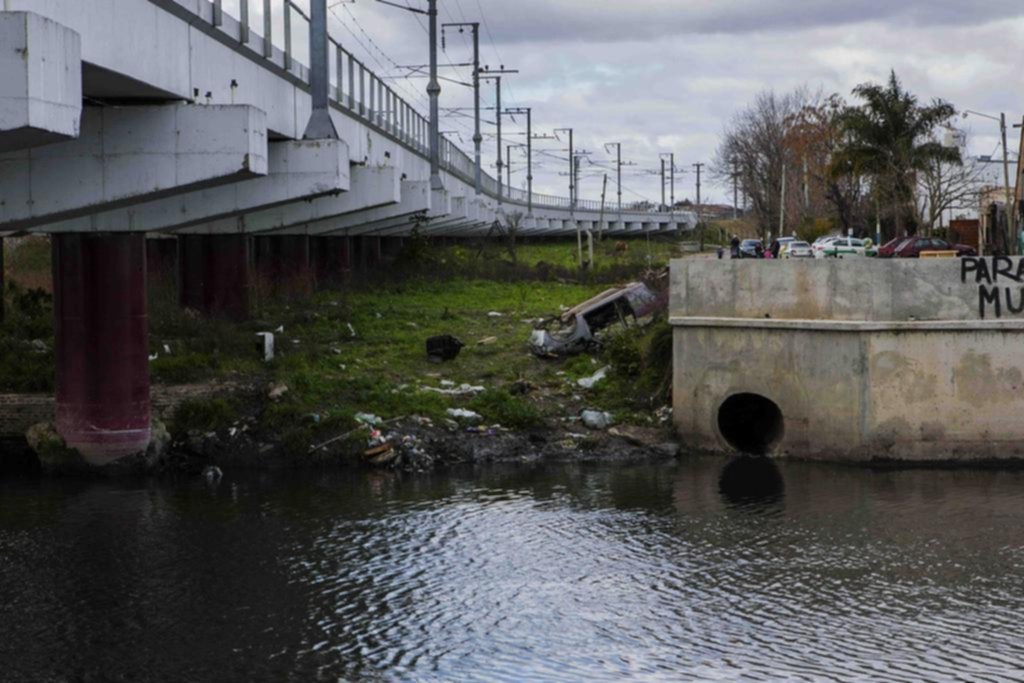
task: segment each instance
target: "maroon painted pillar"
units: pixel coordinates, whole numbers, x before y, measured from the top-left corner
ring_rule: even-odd
[[[150,413],[146,260],[145,237],[140,234],[59,234],[52,237],[54,293],[55,297],[56,413],[56,428],[68,445],[78,450],[90,464],[101,465],[147,449],[150,439]]]
[[[328,236],[330,237],[310,237],[310,257],[315,271],[317,284],[321,286],[335,284],[343,280],[348,270],[348,238],[342,237]]]
[[[381,260],[390,264],[396,261],[401,254],[404,244],[404,239],[399,236],[380,237],[380,246]]]
[[[362,235],[354,238],[355,245],[359,267],[364,271],[372,269],[380,265],[382,259],[381,246],[381,237],[370,235]]]
[[[247,320],[250,314],[250,301],[249,238],[243,234],[221,235],[183,235],[179,237],[179,298],[182,306],[195,309],[209,316],[226,318],[238,321]]]
[[[5,269],[4,238],[0,235],[0,324],[4,323],[5,315],[5,294],[6,290]]]

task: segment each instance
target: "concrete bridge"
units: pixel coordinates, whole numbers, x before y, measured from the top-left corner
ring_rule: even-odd
[[[146,448],[150,435],[146,285],[147,237],[150,256],[165,254],[177,262],[182,303],[209,314],[245,318],[253,262],[279,277],[310,267],[330,276],[358,261],[371,268],[415,229],[430,237],[466,237],[515,226],[522,236],[565,236],[601,230],[610,235],[673,233],[694,228],[693,214],[629,211],[590,200],[572,200],[505,187],[459,148],[437,134],[437,122],[417,111],[327,32],[323,0],[216,0],[4,0],[0,20],[0,254],[3,235],[51,234],[55,275],[58,431],[91,461],[99,465]],[[309,46],[293,37],[309,34]]]

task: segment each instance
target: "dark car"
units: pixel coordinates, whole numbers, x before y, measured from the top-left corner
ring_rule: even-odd
[[[976,252],[971,246],[960,244],[953,244],[941,238],[917,236],[895,238],[878,249],[879,258],[919,258],[921,253],[935,251],[956,252],[957,257],[970,256],[976,256]]]
[[[764,252],[764,247],[762,241],[755,239],[744,239],[739,246],[740,258],[763,258]]]

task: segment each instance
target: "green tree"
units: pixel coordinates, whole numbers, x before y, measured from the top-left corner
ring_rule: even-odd
[[[832,160],[832,169],[837,175],[856,170],[872,177],[876,199],[891,208],[892,220],[886,239],[915,232],[913,217],[917,174],[932,169],[937,162],[961,164],[959,149],[943,147],[936,139],[935,131],[956,115],[955,107],[937,98],[927,105],[920,105],[916,96],[906,90],[893,70],[886,84],[865,83],[854,88],[853,95],[863,102],[859,105],[847,107],[841,118],[843,141]]]

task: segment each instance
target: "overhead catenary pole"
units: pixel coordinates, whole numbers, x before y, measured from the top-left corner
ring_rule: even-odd
[[[495,105],[496,117],[497,159],[496,167],[497,171],[497,198],[499,205],[502,203],[504,191],[502,180],[502,170],[504,166],[504,161],[502,155],[503,148],[502,125],[503,110],[502,105],[502,74],[517,74],[518,70],[508,70],[502,65],[499,69],[493,70],[486,66],[479,70],[480,78],[484,80],[493,80],[495,84],[496,107]]]
[[[676,173],[674,153],[670,153],[670,212],[674,213],[675,202],[674,181]]]
[[[533,179],[532,168],[532,108],[528,107],[520,107],[506,109],[506,114],[513,115],[525,115],[527,119],[527,190],[527,203],[528,209],[527,216],[532,216],[533,201],[532,192]]]
[[[660,167],[661,201],[660,212],[664,213],[666,208],[666,179],[665,175],[666,169],[666,164],[665,159],[663,156],[660,160]]]
[[[310,43],[310,83],[312,99],[312,112],[303,136],[306,140],[327,139],[338,139],[338,134],[330,115],[329,100],[330,77],[329,68],[329,47],[327,17],[327,0],[311,0]]]
[[[438,77],[438,19],[437,0],[429,0],[428,9],[430,45],[430,69],[427,90],[430,101],[430,145],[431,179],[431,190],[438,191],[444,189],[440,173],[440,127],[439,97],[441,93],[441,88]]]
[[[474,133],[473,137],[475,166],[474,171],[474,192],[479,195],[482,191],[482,142],[483,138],[481,130],[481,98],[480,93],[481,79],[479,34],[480,22],[460,22],[442,24],[442,29],[449,28],[459,28],[460,33],[467,27],[471,30],[473,37],[473,58],[472,65],[473,71],[472,86],[474,93]]]

